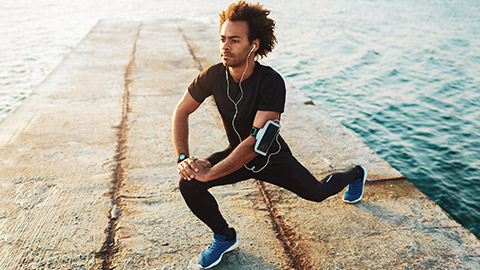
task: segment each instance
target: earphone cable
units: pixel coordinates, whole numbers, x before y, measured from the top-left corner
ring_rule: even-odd
[[[238,112],[238,105],[243,98],[244,92],[241,84],[242,84],[243,79],[246,72],[248,68],[248,61],[249,57],[253,50],[254,49],[252,49],[247,56],[246,61],[246,66],[242,74],[239,84],[239,86],[241,94],[239,100],[236,102],[231,98],[229,88],[228,68],[226,65],[225,70],[227,86],[227,95],[230,100],[234,105],[235,111],[235,113],[232,119],[232,126],[239,140],[239,143],[243,142],[242,141],[241,137],[235,126],[235,122]],[[276,141],[279,147],[279,149],[275,152],[268,155],[266,164],[258,170],[255,170],[255,165],[250,168],[245,164],[244,167],[254,173],[258,173],[264,169],[269,163],[270,157],[279,153],[281,149],[281,145],[278,139],[279,133],[280,132],[277,132],[276,137]],[[278,119],[275,120],[279,121]]]

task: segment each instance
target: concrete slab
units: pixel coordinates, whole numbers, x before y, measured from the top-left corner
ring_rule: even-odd
[[[31,269],[46,268],[65,269],[194,269],[198,254],[212,239],[207,227],[188,210],[178,190],[171,134],[171,115],[178,100],[200,69],[216,62],[218,58],[218,25],[205,25],[198,22],[143,22],[101,21],[73,51],[16,111],[0,123],[0,193],[0,265],[6,269]],[[327,268],[378,269],[426,269],[437,268],[480,269],[479,240],[447,215],[406,180],[374,182],[375,180],[404,179],[401,174],[376,155],[352,133],[316,106],[303,104],[306,100],[289,84],[287,108],[282,120],[282,133],[298,159],[320,178],[329,172],[346,168],[358,163],[366,165],[370,176],[363,201],[355,205],[343,204],[340,194],[320,203],[307,202],[284,190],[271,185],[262,185],[252,180],[212,189],[227,220],[237,229],[241,243],[239,249],[228,254],[216,269],[323,269]],[[225,147],[227,142],[213,100],[207,100],[190,119],[191,152],[202,157]]]
[[[72,51],[19,108],[0,123],[0,195],[0,264],[2,269],[74,269],[78,268],[99,269],[103,260],[96,255],[105,240],[105,230],[108,224],[109,193],[117,141],[115,126],[120,123],[124,88],[123,74],[127,65],[138,26],[134,23],[117,22],[97,24],[89,35]]]
[[[308,258],[309,264],[313,269],[340,269],[344,268],[359,269],[479,269],[479,240],[472,234],[451,218],[438,206],[406,180],[378,182],[366,186],[366,192],[361,202],[354,205],[343,204],[340,196],[334,196],[319,204],[302,200],[290,193],[271,185],[265,189],[271,194],[271,199],[286,224],[295,231],[301,256]]]

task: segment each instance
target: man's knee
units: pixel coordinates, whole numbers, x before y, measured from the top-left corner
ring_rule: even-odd
[[[183,196],[187,196],[188,194],[192,194],[202,190],[204,189],[203,183],[193,179],[191,180],[186,180],[183,178],[181,178],[179,182],[179,187],[180,191]]]

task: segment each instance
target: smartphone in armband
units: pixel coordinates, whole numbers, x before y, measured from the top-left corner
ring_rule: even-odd
[[[272,144],[276,137],[279,132],[281,126],[277,123],[272,120],[268,120],[265,124],[264,127],[259,130],[255,137],[256,138],[256,142],[254,148],[255,152],[261,155],[266,156]]]

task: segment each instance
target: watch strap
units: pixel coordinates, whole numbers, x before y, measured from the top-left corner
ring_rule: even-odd
[[[258,133],[258,132],[260,129],[253,126],[252,127],[250,134],[254,137],[256,138],[256,136]]]

